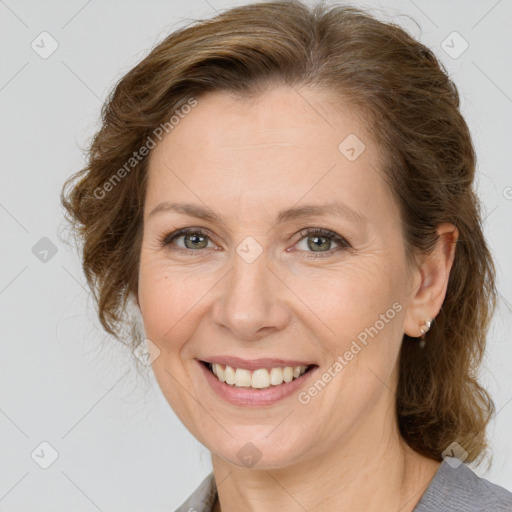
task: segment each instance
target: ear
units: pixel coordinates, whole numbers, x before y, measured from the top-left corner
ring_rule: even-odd
[[[423,254],[418,258],[418,262],[413,272],[411,296],[404,320],[404,333],[412,337],[418,337],[422,334],[421,329],[425,329],[425,322],[434,319],[439,312],[445,299],[449,276],[455,256],[456,245],[459,235],[458,229],[452,223],[443,223],[438,226],[437,231],[439,237],[435,247],[429,255]]]

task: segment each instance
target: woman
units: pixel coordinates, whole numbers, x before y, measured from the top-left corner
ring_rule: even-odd
[[[474,193],[475,155],[467,125],[459,112],[458,92],[431,51],[396,26],[380,22],[354,7],[308,7],[298,2],[270,2],[239,7],[172,33],[118,83],[103,112],[103,124],[91,145],[87,167],[69,180],[61,200],[83,243],[83,267],[98,304],[99,317],[106,331],[124,340],[132,324],[131,347],[138,347],[144,337],[152,367],[166,400],[190,432],[211,451],[213,471],[178,511],[294,510],[398,511],[402,512],[512,510],[512,493],[476,476],[464,463],[482,460],[486,447],[485,429],[493,411],[493,402],[474,377],[484,351],[486,332],[496,299],[493,263],[482,232],[478,201]],[[133,299],[142,316],[144,331],[138,330],[126,307]]]

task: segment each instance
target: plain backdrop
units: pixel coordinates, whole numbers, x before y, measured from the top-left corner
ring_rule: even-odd
[[[77,511],[174,511],[211,469],[209,454],[178,421],[149,373],[146,381],[138,375],[128,353],[100,330],[75,250],[60,239],[63,219],[58,197],[65,178],[83,166],[83,151],[98,126],[100,106],[116,81],[147,54],[166,34],[192,20],[213,16],[218,11],[247,2],[216,0],[163,1],[77,0],[68,1],[2,0],[0,4],[0,161],[1,175],[0,198],[0,308],[2,335],[0,362],[0,512],[73,510]],[[497,415],[489,430],[493,453],[492,469],[476,468],[477,473],[512,491],[512,382],[511,378],[512,354],[512,248],[510,222],[512,215],[512,68],[510,64],[512,5],[509,1],[443,1],[406,0],[359,3],[381,18],[396,21],[436,52],[460,90],[463,112],[470,127],[478,155],[478,190],[485,206],[485,230],[497,264],[500,299],[490,334],[482,376],[496,403]]]

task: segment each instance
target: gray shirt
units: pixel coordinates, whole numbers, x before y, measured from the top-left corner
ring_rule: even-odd
[[[447,462],[443,461],[429,485],[416,506],[413,512],[512,512],[512,493],[503,488],[477,476],[467,465],[463,464],[453,469]],[[191,495],[175,512],[212,512],[217,495],[216,486],[212,471]]]

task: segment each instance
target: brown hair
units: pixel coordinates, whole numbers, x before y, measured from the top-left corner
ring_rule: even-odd
[[[134,162],[128,170],[125,163],[154,136],[156,129],[190,100],[213,90],[223,90],[243,99],[262,92],[273,85],[308,86],[330,91],[349,104],[362,116],[382,150],[383,171],[401,209],[404,237],[408,251],[431,251],[436,241],[436,226],[446,221],[458,226],[459,239],[444,303],[427,336],[427,345],[423,350],[405,334],[401,349],[396,408],[401,435],[414,450],[439,461],[443,450],[455,440],[468,452],[468,461],[480,459],[486,447],[485,429],[494,409],[492,399],[476,380],[476,373],[482,359],[488,325],[496,303],[495,270],[482,230],[480,205],[473,189],[475,155],[468,127],[460,112],[458,91],[433,53],[392,22],[385,23],[355,7],[317,5],[310,8],[297,1],[280,1],[239,6],[208,20],[199,21],[170,34],[118,82],[102,109],[102,125],[89,147],[87,166],[67,180],[62,192],[62,203],[83,251],[83,268],[105,330],[121,340],[129,323],[125,307],[129,298],[137,296],[138,268],[142,231],[147,157]],[[111,181],[116,170],[125,169],[121,180]],[[140,343],[132,329],[131,347]],[[113,184],[106,195],[106,182]]]

